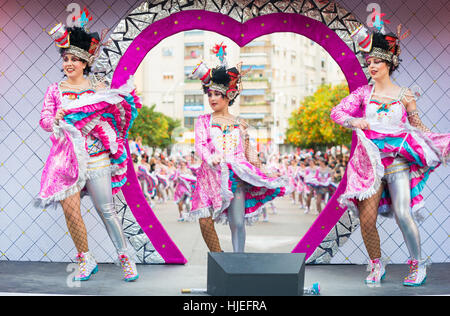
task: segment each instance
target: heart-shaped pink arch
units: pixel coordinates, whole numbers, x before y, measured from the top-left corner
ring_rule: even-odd
[[[175,13],[150,25],[136,37],[120,60],[115,70],[111,86],[117,87],[125,83],[130,75],[134,74],[147,53],[162,40],[179,32],[197,29],[215,32],[227,37],[242,47],[257,37],[276,32],[290,32],[302,35],[321,45],[332,57],[338,64],[345,75],[350,91],[357,89],[361,85],[367,84],[367,79],[355,55],[339,37],[335,32],[322,23],[299,14],[275,13],[254,18],[242,24],[231,18],[222,14],[200,10],[192,10]],[[129,159],[127,176],[128,181],[123,188],[123,194],[135,218],[166,263],[183,264],[188,262],[163,227],[146,201],[137,179],[131,158]],[[310,256],[328,233],[336,224],[344,212],[337,203],[337,198],[342,192],[346,184],[346,177],[344,177],[334,195],[308,231],[291,252],[306,253],[306,259]],[[354,149],[352,145],[352,155]]]

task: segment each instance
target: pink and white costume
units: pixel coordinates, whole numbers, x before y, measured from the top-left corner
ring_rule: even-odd
[[[187,197],[191,197],[193,191],[195,187],[196,179],[194,176],[188,174],[182,173],[181,173],[177,170],[173,176],[171,176],[173,181],[175,185],[174,199],[175,203],[178,203],[183,200]]]
[[[440,164],[448,162],[449,152],[450,134],[443,134],[423,132],[409,124],[405,107],[400,100],[407,89],[403,89],[398,99],[391,102],[388,106],[372,99],[373,87],[368,84],[355,90],[331,111],[331,117],[336,123],[346,126],[346,122],[352,118],[363,117],[369,122],[371,129],[367,130],[356,129],[357,141],[354,153],[348,163],[347,170],[347,185],[344,192],[338,199],[343,206],[347,206],[352,210],[356,211],[356,201],[365,199],[373,195],[378,189],[384,175],[389,177],[389,169],[394,174],[398,168],[404,168],[408,170],[410,175],[411,205],[412,210],[416,211],[423,207],[423,198],[420,194],[429,176]],[[379,213],[388,214],[390,210],[391,199],[386,189],[379,206]]]
[[[201,157],[202,163],[197,172],[197,184],[192,197],[192,209],[190,215],[196,218],[204,218],[212,216],[213,220],[217,222],[227,222],[227,211],[239,181],[243,181],[247,186],[245,190],[245,218],[247,225],[255,222],[261,211],[260,207],[265,203],[270,201],[279,196],[283,196],[290,191],[288,179],[284,177],[272,178],[264,174],[261,170],[250,163],[245,156],[243,136],[238,124],[232,130],[224,131],[218,126],[212,125],[212,114],[198,116],[195,128],[195,144],[196,154]],[[212,166],[212,159],[214,155],[223,155],[224,158],[218,166]]]
[[[330,189],[331,183],[331,170],[327,168],[326,170],[321,170],[320,168],[316,168],[313,179],[312,180],[314,184],[313,186],[318,193],[323,194],[327,193]]]
[[[128,131],[137,115],[137,108],[141,107],[139,99],[135,93],[133,83],[130,81],[118,89],[88,90],[78,95],[75,100],[68,94],[63,94],[59,88],[59,82],[50,85],[45,95],[43,107],[41,113],[40,125],[45,130],[52,133],[50,137],[52,146],[42,174],[39,201],[44,205],[63,200],[84,188],[87,180],[104,175],[111,172],[111,181],[112,191],[115,195],[125,183],[128,157],[124,142],[128,135]],[[100,158],[107,159],[111,165],[108,169],[90,165],[95,155],[98,162]],[[61,108],[67,111],[64,119],[60,121],[58,125],[53,124],[56,111]],[[102,170],[100,173],[96,169]]]
[[[153,175],[150,171],[150,166],[147,164],[141,164],[138,166],[137,173],[137,177],[139,181],[144,194],[147,200],[151,201],[151,198],[155,196],[158,182],[158,180],[155,175]]]
[[[287,168],[287,173],[289,180],[291,186],[295,188],[297,185],[297,180],[295,176],[297,172],[297,167],[295,166],[289,165]]]
[[[300,194],[301,194],[305,191],[306,187],[306,185],[304,182],[305,172],[306,168],[304,168],[298,167],[295,177],[296,179],[296,191]]]

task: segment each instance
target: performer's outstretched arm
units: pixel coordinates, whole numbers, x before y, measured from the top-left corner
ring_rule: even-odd
[[[407,111],[408,120],[411,125],[412,126],[422,131],[423,132],[432,132],[429,128],[424,125],[419,116],[419,111],[418,113],[416,101],[411,91],[408,89],[404,95],[402,99]]]
[[[354,120],[358,118],[357,115],[364,97],[363,91],[364,85],[354,91],[349,95],[343,99],[342,99],[340,103],[332,109],[330,115],[332,120],[338,124],[343,126],[349,128],[353,127],[351,123]]]

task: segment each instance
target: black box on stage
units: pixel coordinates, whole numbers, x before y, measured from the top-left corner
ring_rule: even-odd
[[[208,257],[207,284],[207,293],[214,296],[299,296],[303,295],[304,288],[305,254],[301,253],[227,253],[209,252]]]

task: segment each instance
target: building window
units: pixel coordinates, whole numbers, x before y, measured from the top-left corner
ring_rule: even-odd
[[[203,95],[185,95],[184,98],[184,104],[187,105],[198,105],[203,104]]]
[[[174,74],[172,73],[163,73],[163,80],[173,80],[174,78]]]
[[[193,129],[194,127],[194,123],[195,117],[184,117],[184,127],[189,129]]]
[[[185,80],[194,80],[192,79],[190,77],[195,68],[195,66],[185,66],[184,68]],[[197,80],[195,80],[195,81],[199,81]]]
[[[184,46],[184,58],[187,59],[196,59],[201,58],[204,48],[204,43],[202,42],[194,42],[190,43],[185,43]]]
[[[168,57],[173,56],[173,48],[171,47],[163,47],[162,50],[162,56],[164,56]]]
[[[185,31],[184,34],[186,36],[191,36],[200,35],[204,34],[204,31],[202,30],[191,30],[189,31]]]

